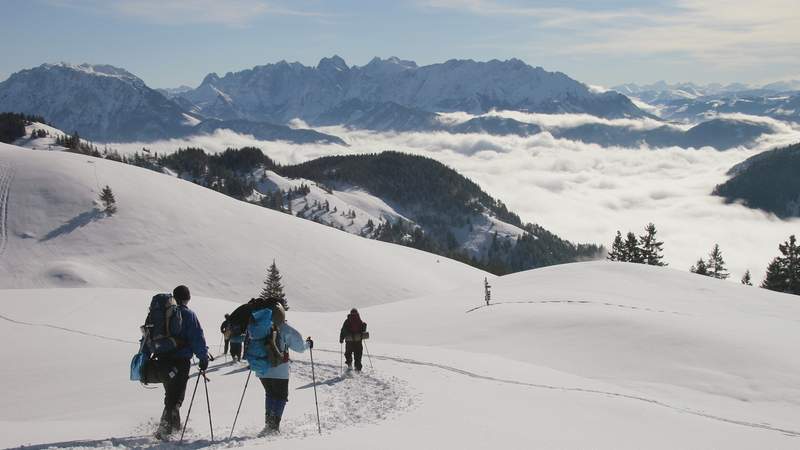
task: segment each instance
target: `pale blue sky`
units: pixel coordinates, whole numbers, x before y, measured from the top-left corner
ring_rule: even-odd
[[[795,0],[760,0],[755,7],[751,0],[610,1],[432,0],[293,0],[0,0],[0,81],[19,70],[46,62],[105,63],[123,67],[144,79],[151,87],[196,86],[207,73],[235,71],[284,59],[314,66],[321,57],[339,54],[351,65],[365,65],[373,56],[395,56],[427,64],[458,57],[479,60],[518,58],[549,70],[558,70],[586,83],[607,86],[628,82],[676,81],[760,83],[800,77],[800,11]]]

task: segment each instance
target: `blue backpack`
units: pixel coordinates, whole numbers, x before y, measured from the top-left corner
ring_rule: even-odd
[[[267,346],[273,341],[272,310],[269,308],[263,308],[251,313],[251,319],[247,328],[247,340],[245,358],[249,363],[251,368],[258,375],[264,375],[271,366],[268,356],[269,354]]]
[[[148,314],[142,329],[144,336],[144,344],[151,354],[156,356],[165,354],[173,351],[184,345],[183,341],[176,337],[180,334],[182,327],[182,320],[179,312],[177,303],[171,294],[157,294],[152,298]]]

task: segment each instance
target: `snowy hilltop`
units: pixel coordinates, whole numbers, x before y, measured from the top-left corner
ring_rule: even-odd
[[[285,266],[291,295],[306,304],[307,309],[334,310],[358,299],[365,304],[395,300],[433,290],[454,288],[476,274],[482,277],[484,273],[468,265],[396,245],[365,239],[305,220],[237,200],[189,182],[130,165],[74,153],[35,151],[0,143],[0,198],[3,214],[0,229],[0,286],[7,288],[58,287],[138,287],[171,284],[174,279],[185,279],[207,295],[242,301],[257,294],[263,271],[274,258]],[[337,280],[352,285],[350,290],[331,290],[319,281],[331,277],[325,265],[302,256],[317,252],[328,252],[340,265],[351,268]],[[111,185],[118,204],[118,213],[107,217],[97,203],[101,185]],[[438,270],[422,269],[422,259],[431,261]],[[397,267],[405,267],[403,279],[397,278]]]

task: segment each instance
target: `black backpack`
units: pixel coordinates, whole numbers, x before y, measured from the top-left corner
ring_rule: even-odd
[[[182,340],[176,337],[180,334],[182,327],[182,320],[179,312],[177,303],[171,294],[157,294],[152,298],[148,314],[142,329],[144,336],[144,343],[152,355],[161,355],[172,352],[183,346]]]

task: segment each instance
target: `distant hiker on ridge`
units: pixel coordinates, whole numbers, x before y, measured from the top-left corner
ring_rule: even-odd
[[[187,305],[191,297],[188,287],[181,285],[174,289],[172,295],[162,294],[155,296],[151,304],[150,312],[143,328],[147,330],[145,336],[149,353],[155,354],[155,363],[165,389],[164,408],[155,437],[164,440],[181,428],[180,408],[183,402],[190,369],[190,360],[193,354],[199,359],[198,368],[203,373],[208,367],[209,357],[203,331],[198,319],[194,312],[189,309]]]
[[[340,344],[346,341],[345,348],[345,360],[348,370],[352,370],[354,362],[356,371],[360,372],[362,369],[363,339],[367,339],[369,335],[367,332],[367,324],[361,320],[359,313],[355,307],[350,312],[343,324],[340,333]]]
[[[229,320],[232,326],[244,326],[247,330],[245,348],[245,358],[250,363],[250,368],[260,380],[265,390],[265,427],[261,435],[278,433],[281,420],[288,399],[290,370],[289,349],[298,352],[303,352],[308,348],[313,348],[313,342],[310,337],[304,341],[300,333],[286,322],[286,313],[279,299],[272,297],[264,299],[254,298],[231,313]]]

